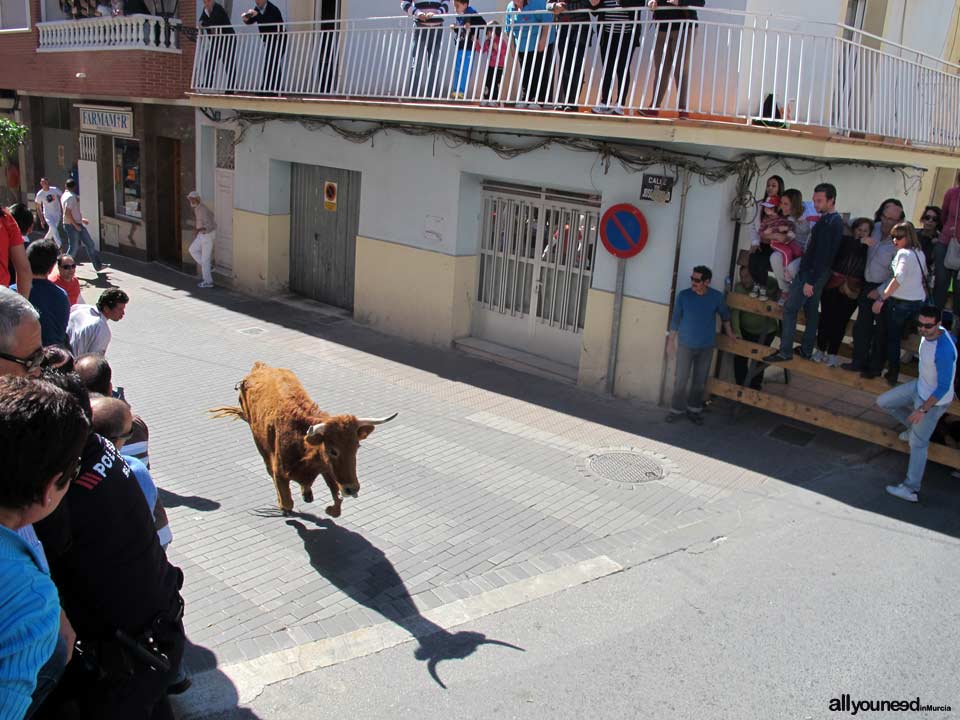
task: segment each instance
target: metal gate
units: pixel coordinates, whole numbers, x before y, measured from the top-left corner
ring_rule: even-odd
[[[597,242],[600,200],[599,196],[500,184],[486,184],[484,188],[477,301],[474,316],[474,335],[576,367],[579,363],[580,348]]]
[[[291,188],[291,229],[290,286],[292,291],[324,303],[351,310],[354,304],[355,250],[359,221],[359,208],[361,177],[359,172],[309,165],[293,164]],[[332,201],[329,194],[332,182]]]

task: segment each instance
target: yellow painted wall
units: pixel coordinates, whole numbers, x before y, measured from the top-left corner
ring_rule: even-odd
[[[356,246],[355,303],[354,315],[357,320],[384,332],[433,346],[449,346],[454,339],[469,334],[477,264],[476,256],[456,257],[383,241],[358,236]]]
[[[234,271],[236,288],[256,294],[284,292],[289,286],[290,215],[267,215],[236,209],[233,212]]]
[[[614,394],[619,397],[632,398],[648,402],[659,402],[663,356],[668,310],[668,306],[625,296],[621,318],[620,337]],[[578,379],[579,384],[597,391],[604,391],[609,357],[613,303],[613,293],[591,289],[588,296],[585,324]]]

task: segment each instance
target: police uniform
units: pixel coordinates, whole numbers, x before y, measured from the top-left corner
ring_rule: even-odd
[[[61,603],[78,636],[84,658],[92,658],[101,678],[97,683],[86,683],[81,703],[89,718],[172,718],[166,694],[180,664],[185,640],[182,623],[183,604],[179,594],[183,576],[180,570],[169,563],[157,537],[149,507],[132,472],[111,443],[91,433],[82,455],[80,472],[57,511],[35,527],[48,553],[52,575],[60,592]]]

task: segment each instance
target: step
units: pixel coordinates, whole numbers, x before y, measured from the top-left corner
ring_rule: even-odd
[[[465,337],[454,340],[455,348],[469,355],[520,371],[567,384],[575,385],[578,377],[578,368],[546,358],[475,337]]]

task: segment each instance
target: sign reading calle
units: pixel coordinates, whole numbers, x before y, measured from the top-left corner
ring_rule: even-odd
[[[669,203],[672,197],[672,191],[674,182],[674,178],[666,176],[647,174],[643,174],[640,199],[645,200],[651,200],[661,203]]]
[[[100,106],[89,106],[77,105],[80,115],[80,132],[89,132],[128,137],[133,137],[133,115],[132,108],[124,108]]]

